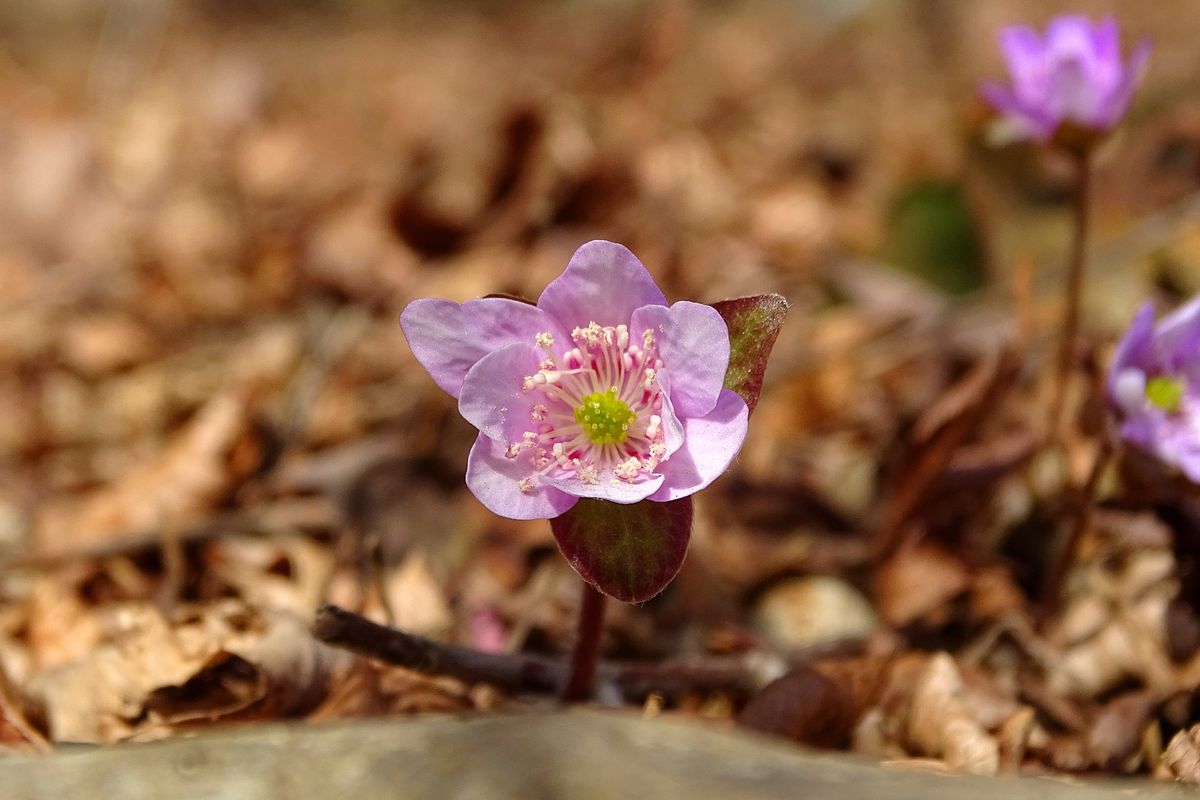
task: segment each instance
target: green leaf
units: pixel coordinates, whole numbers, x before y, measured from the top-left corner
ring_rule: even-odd
[[[777,338],[789,307],[785,298],[778,294],[769,294],[720,301],[712,304],[725,320],[729,331],[731,349],[730,360],[723,386],[737,392],[746,403],[750,411],[754,410],[761,392],[767,360]]]
[[[923,181],[905,189],[895,201],[890,211],[883,252],[887,259],[902,269],[951,294],[964,294],[983,288],[987,283],[982,237],[963,190],[955,184],[932,181]]]
[[[573,569],[587,582],[603,593],[624,602],[639,603],[654,597],[666,587],[679,571],[688,547],[692,522],[692,501],[691,496],[668,502],[643,501],[627,505],[592,499],[582,499],[566,513],[550,520],[552,531],[560,549]]]

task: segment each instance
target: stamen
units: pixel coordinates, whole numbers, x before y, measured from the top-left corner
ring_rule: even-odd
[[[534,428],[506,448],[506,457],[517,458],[528,451],[534,473],[517,482],[523,494],[532,491],[538,476],[548,471],[592,485],[605,480],[634,481],[644,472],[653,472],[666,456],[662,426],[663,394],[658,375],[663,363],[656,355],[654,331],[643,330],[640,343],[631,340],[628,325],[602,326],[594,320],[571,331],[571,344],[559,354],[553,350],[554,337],[548,330],[535,334],[535,344],[546,353],[536,373],[523,377],[523,391],[537,394],[527,412]]]
[[[614,472],[618,478],[632,482],[637,476],[642,468],[642,463],[636,456],[632,456],[614,468]]]

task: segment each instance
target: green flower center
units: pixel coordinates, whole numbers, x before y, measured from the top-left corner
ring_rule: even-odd
[[[617,398],[615,388],[607,391],[589,394],[583,397],[581,405],[574,410],[574,418],[583,428],[591,442],[599,445],[625,442],[630,424],[635,420],[636,416],[625,402]]]
[[[1163,376],[1159,376],[1151,379],[1147,382],[1145,391],[1147,399],[1156,407],[1169,413],[1173,413],[1179,410],[1184,390],[1183,381]]]

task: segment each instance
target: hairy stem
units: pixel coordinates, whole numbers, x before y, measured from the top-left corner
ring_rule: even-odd
[[[599,658],[606,597],[589,584],[583,581],[581,602],[576,642],[571,656],[569,672],[561,693],[561,699],[565,702],[581,702],[592,698],[596,671]]]
[[[1057,368],[1051,411],[1051,431],[1061,431],[1066,411],[1069,382],[1079,327],[1080,311],[1084,281],[1086,244],[1090,225],[1089,211],[1092,177],[1092,158],[1086,150],[1076,155],[1077,174],[1073,208],[1073,234],[1068,258],[1065,288],[1065,313],[1058,353]]]

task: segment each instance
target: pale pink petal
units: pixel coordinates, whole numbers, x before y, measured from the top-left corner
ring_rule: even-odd
[[[722,387],[730,356],[730,344],[727,326],[720,314],[710,306],[687,301],[681,301],[669,306],[646,306],[635,311],[630,322],[630,335],[636,339],[647,329],[654,331],[659,353],[670,376],[670,395],[675,413],[684,418],[703,416],[713,409]]]
[[[642,480],[630,482],[621,479],[608,471],[602,471],[597,483],[588,483],[571,474],[561,475],[545,475],[540,478],[542,482],[574,497],[601,499],[620,504],[632,504],[653,495],[664,481],[663,475],[654,475]]]
[[[1104,64],[1107,71],[1108,65],[1114,64],[1119,65],[1121,60],[1119,41],[1119,28],[1116,18],[1112,16],[1107,16],[1094,26],[1091,33],[1092,48],[1097,64]]]
[[[1137,369],[1144,373],[1155,370],[1153,341],[1155,310],[1153,302],[1147,302],[1139,309],[1132,322],[1128,331],[1117,346],[1109,372],[1107,392],[1114,401],[1117,397],[1116,387],[1120,375],[1128,369]]]
[[[671,399],[673,380],[669,372],[665,371],[659,375],[658,379],[663,392],[663,406],[659,413],[664,437],[663,441],[668,457],[679,449],[684,443],[684,429],[682,421],[676,413]]]
[[[1134,92],[1144,76],[1151,50],[1151,42],[1143,40],[1133,48],[1128,63],[1121,71],[1121,78],[1111,92],[1098,114],[1098,123],[1106,127],[1114,126],[1126,114],[1132,101]]]
[[[1161,368],[1174,372],[1192,367],[1192,371],[1196,370],[1197,355],[1200,351],[1200,294],[1160,320],[1154,328],[1154,340],[1155,354]]]
[[[523,433],[531,428],[530,412],[533,404],[528,393],[523,390],[523,379],[536,373],[542,356],[534,347],[523,344],[511,344],[484,356],[466,374],[459,397],[459,410],[462,416],[487,436],[498,442],[509,443],[520,441]]]
[[[1044,45],[1037,31],[1028,25],[1015,25],[1003,28],[999,34],[999,45],[1018,95],[1024,96],[1026,91],[1036,90],[1043,77],[1043,57]]]
[[[1012,126],[1014,138],[1031,139],[1044,142],[1050,139],[1060,122],[1050,115],[1034,110],[1017,97],[1011,89],[996,82],[990,81],[982,84],[979,89],[981,96],[1003,115],[1006,121]]]
[[[642,264],[629,249],[617,243],[597,240],[586,243],[575,252],[563,273],[546,287],[538,301],[538,307],[556,318],[565,330],[586,326],[593,321],[601,325],[627,324],[634,310],[646,305],[666,305],[666,299]]]
[[[448,300],[420,299],[408,304],[400,318],[403,331],[416,358],[428,371],[436,384],[454,397],[458,397],[466,372],[485,355],[505,345],[520,342],[532,345],[537,333],[548,332],[566,342],[566,334],[546,312],[534,306],[514,300],[499,298],[482,298],[459,304]]]
[[[468,458],[466,481],[469,489],[482,504],[494,513],[507,518],[525,520],[554,518],[570,509],[577,501],[577,497],[566,494],[532,476],[528,453],[512,460],[506,457],[504,445],[494,441],[481,433],[477,438]],[[522,479],[530,479],[531,484],[529,492],[522,491],[519,484]]]
[[[684,446],[659,468],[666,478],[662,485],[649,499],[655,501],[666,501],[688,496],[704,488],[725,471],[743,444],[747,430],[748,410],[742,398],[732,390],[722,390],[714,409],[705,417],[684,420]]]

